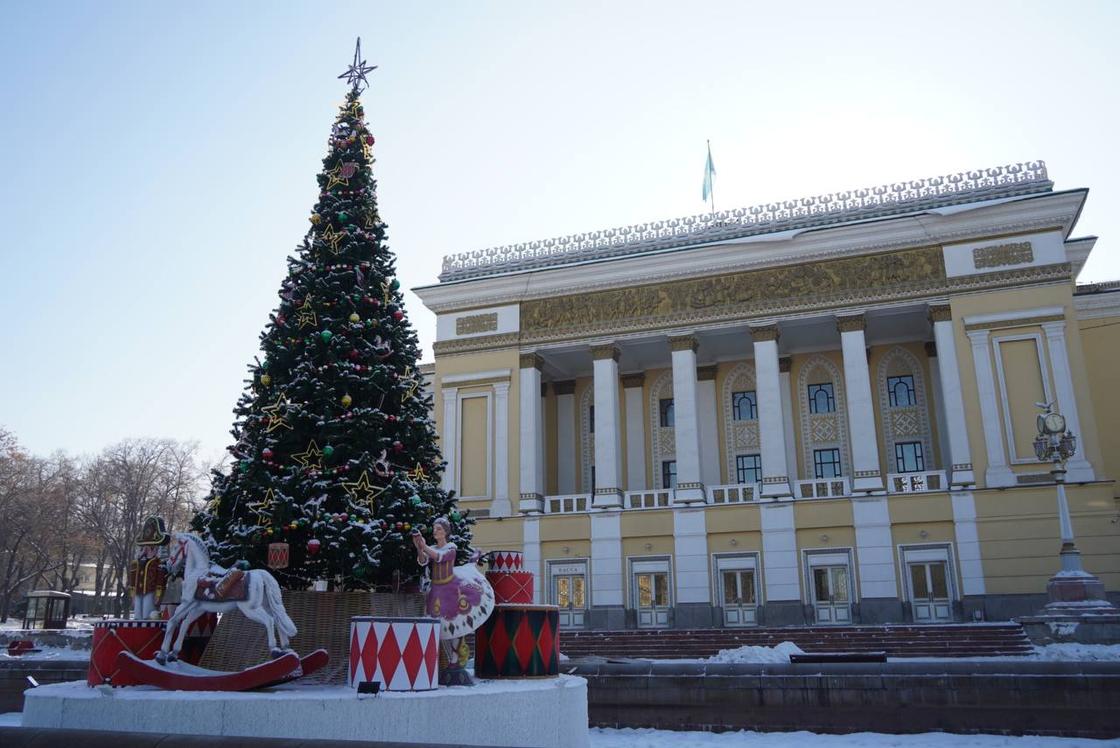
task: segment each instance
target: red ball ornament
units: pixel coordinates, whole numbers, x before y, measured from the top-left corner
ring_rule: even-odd
[[[319,551],[321,547],[321,543],[318,539],[312,538],[307,543],[307,550],[308,554],[312,556],[316,555]]]
[[[352,360],[357,360],[359,357],[359,351],[356,349],[352,349],[349,353],[349,358]]]
[[[390,422],[396,422],[397,418],[395,415],[391,414],[387,416],[387,421]]]
[[[368,145],[373,145],[375,141],[374,136],[370,135],[366,135],[365,138],[365,143]]]
[[[400,452],[404,450],[404,445],[399,441],[394,441],[392,445],[396,452]]]
[[[392,313],[393,318],[397,321],[402,320],[404,315],[402,311],[398,310]]]
[[[273,452],[270,448],[266,448],[262,450],[261,456],[266,460],[270,460],[273,456]]]
[[[398,522],[396,523],[395,524],[395,528],[398,532],[399,531],[403,530],[403,523],[399,522]]]
[[[344,522],[349,520],[349,516],[347,513],[343,513],[340,515],[341,521],[345,521]]]

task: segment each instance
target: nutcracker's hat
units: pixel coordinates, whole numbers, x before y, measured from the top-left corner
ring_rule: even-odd
[[[151,516],[144,521],[140,535],[137,540],[137,545],[146,546],[163,545],[169,542],[169,536],[164,521],[161,517]]]

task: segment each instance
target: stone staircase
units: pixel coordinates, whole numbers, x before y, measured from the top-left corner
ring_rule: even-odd
[[[805,651],[817,653],[885,651],[888,657],[954,657],[1022,656],[1032,653],[1032,646],[1022,627],[1015,623],[990,624],[853,626],[677,630],[565,631],[561,633],[561,651],[572,659],[591,656],[662,659],[710,657],[722,650],[746,645],[773,646],[789,640]]]

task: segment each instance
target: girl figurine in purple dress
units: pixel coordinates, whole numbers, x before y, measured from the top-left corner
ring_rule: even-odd
[[[451,531],[450,522],[443,516],[433,522],[434,547],[428,545],[419,531],[413,531],[412,540],[418,551],[418,563],[423,566],[432,563],[430,588],[427,594],[427,614],[441,621],[441,645],[448,662],[448,668],[440,674],[441,685],[469,684],[470,680],[463,669],[469,657],[469,650],[464,637],[479,628],[494,610],[495,600],[492,588],[474,562],[455,567],[457,547],[447,539]]]

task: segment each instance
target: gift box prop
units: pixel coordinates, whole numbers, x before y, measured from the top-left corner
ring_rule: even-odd
[[[139,682],[119,672],[117,662],[120,652],[129,652],[142,659],[151,659],[159,649],[165,632],[166,622],[158,620],[120,620],[113,619],[94,622],[90,661],[87,677],[87,682],[90,687],[106,684],[114,686],[138,685]]]
[[[498,604],[490,618],[476,631],[475,675],[481,678],[517,678],[556,677],[559,673],[559,607],[550,605],[506,605]]]
[[[348,686],[357,689],[362,682],[379,682],[381,690],[396,691],[423,691],[437,689],[439,676],[440,620],[433,618],[412,618],[360,616],[351,618],[350,635]]]

